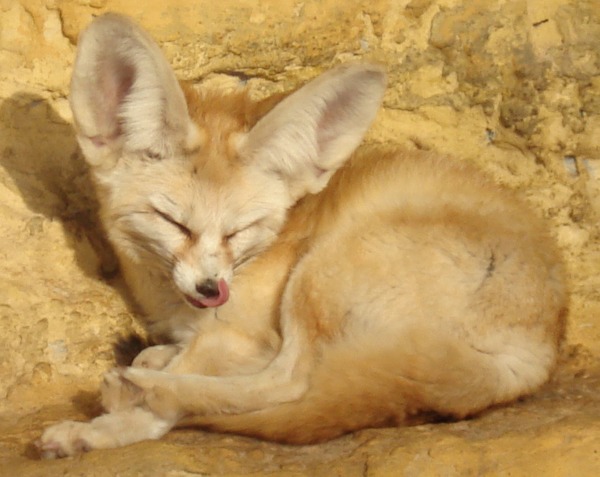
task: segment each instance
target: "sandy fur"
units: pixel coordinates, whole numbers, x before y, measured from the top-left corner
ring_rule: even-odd
[[[294,270],[284,293],[295,321],[301,319],[312,359],[316,356],[307,393],[299,400],[249,414],[194,417],[184,422],[286,442],[305,443],[326,439],[363,427],[407,424],[426,411],[459,418],[471,415],[491,405],[506,402],[533,391],[546,380],[552,368],[563,329],[565,297],[562,267],[540,221],[515,199],[478,174],[472,167],[428,153],[368,150],[357,154],[323,193],[306,199],[291,212],[288,224],[277,243],[249,268],[238,288],[268,287],[268,263]],[[281,244],[288,244],[288,237],[298,245],[294,254]],[[179,401],[177,405],[194,410],[192,404]],[[233,318],[241,311],[225,309]],[[407,190],[400,199],[396,191]]]
[[[120,59],[100,62],[117,66],[112,84],[117,82],[116,111],[130,90],[140,96],[165,95],[164,128],[154,136],[129,137],[127,124],[110,125],[111,117],[87,95],[89,75],[83,74],[97,52],[81,46],[73,84],[78,93],[72,101],[80,141],[96,176],[104,224],[120,258],[123,271],[137,300],[147,312],[150,332],[178,344],[147,349],[130,368],[108,372],[102,390],[106,414],[88,423],[60,423],[46,430],[38,446],[47,458],[161,437],[173,426],[190,424],[288,443],[312,443],[367,427],[412,424],[433,414],[461,418],[531,393],[546,382],[555,365],[568,301],[561,259],[543,224],[523,203],[465,163],[428,152],[362,147],[355,151],[377,111],[386,84],[381,68],[371,65],[340,66],[294,92],[255,103],[243,91],[229,95],[184,87],[175,94],[171,76],[163,89],[146,91],[127,68],[125,77],[119,68],[130,55],[140,66],[136,74],[153,76],[152,63],[167,77],[170,68],[129,20],[112,15],[95,22],[86,36],[102,39],[106,30],[129,37],[133,46]],[[220,279],[231,291],[228,301],[215,308],[194,308],[186,297],[204,299],[197,284]],[[143,102],[138,112],[146,122]]]

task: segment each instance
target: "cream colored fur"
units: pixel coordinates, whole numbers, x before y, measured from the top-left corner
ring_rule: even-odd
[[[46,429],[38,446],[45,457],[57,457],[159,437],[181,423],[290,443],[316,442],[366,427],[410,424],[432,413],[460,418],[533,392],[547,380],[556,362],[567,299],[561,262],[543,224],[519,201],[466,164],[431,153],[357,147],[378,110],[386,86],[381,68],[364,64],[341,66],[319,77],[292,94],[254,103],[242,92],[229,96],[181,89],[155,44],[126,18],[111,14],[96,19],[81,37],[73,78],[71,99],[81,146],[94,171],[104,222],[134,295],[148,314],[150,331],[175,343],[144,350],[130,368],[108,372],[101,391],[107,413],[88,423],[64,422]]]

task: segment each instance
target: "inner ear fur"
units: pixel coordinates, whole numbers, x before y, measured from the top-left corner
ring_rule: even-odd
[[[249,132],[240,148],[243,155],[252,167],[257,167],[285,182],[292,200],[296,200],[308,193],[314,193],[323,189],[335,171],[339,169],[361,142],[368,128],[374,119],[380,106],[385,88],[385,75],[381,67],[373,64],[351,64],[338,67],[318,77],[287,96],[274,98],[274,103],[265,102],[265,108],[273,108],[263,116]]]
[[[91,163],[101,162],[107,154],[122,151],[147,151],[158,157],[172,153],[174,149],[193,140],[197,132],[193,123],[190,119],[184,95],[170,66],[157,45],[146,33],[127,18],[118,14],[108,13],[94,20],[80,36],[71,84],[70,101],[77,129],[79,141],[86,156]]]

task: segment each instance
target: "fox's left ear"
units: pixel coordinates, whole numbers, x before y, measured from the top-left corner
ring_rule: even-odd
[[[78,140],[87,159],[93,166],[110,167],[115,159],[126,152],[144,152],[153,157],[162,157],[170,154],[179,147],[188,147],[197,137],[197,131],[189,116],[185,98],[172,70],[155,42],[145,32],[126,17],[113,13],[108,13],[96,18],[80,36],[71,84],[70,101],[77,129]]]
[[[370,64],[353,64],[336,68],[320,76],[283,100],[261,119],[251,130],[241,145],[242,156],[248,158],[253,167],[258,167],[269,173],[274,174],[285,182],[289,189],[291,198],[294,202],[308,193],[315,193],[324,188],[335,171],[345,162],[360,143],[366,131],[374,119],[381,103],[385,88],[386,80],[382,67]]]

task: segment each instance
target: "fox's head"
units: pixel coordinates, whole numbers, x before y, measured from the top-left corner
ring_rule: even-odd
[[[71,84],[71,102],[80,146],[91,168],[99,188],[104,223],[115,247],[132,260],[161,272],[193,307],[219,306],[228,299],[229,289],[236,267],[270,245],[284,224],[287,210],[306,194],[319,192],[358,145],[379,108],[385,86],[385,76],[379,67],[362,64],[339,67],[319,77],[281,100],[269,99],[257,103],[250,101],[243,92],[227,96],[200,94],[183,90],[158,47],[145,33],[125,18],[114,14],[107,14],[95,20],[81,36]]]

